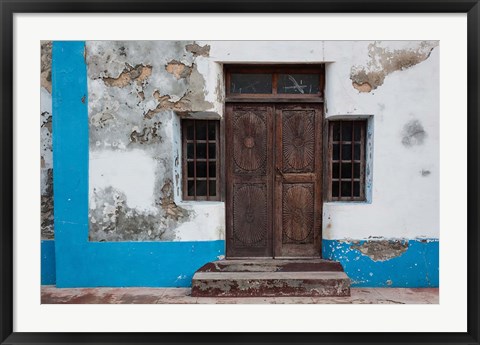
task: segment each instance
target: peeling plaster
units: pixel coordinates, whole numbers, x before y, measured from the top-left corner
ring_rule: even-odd
[[[152,67],[150,66],[138,65],[134,67],[127,64],[127,66],[119,76],[114,78],[110,77],[103,77],[102,79],[105,84],[112,87],[118,87],[123,88],[135,81],[139,86],[144,82],[151,76],[152,72]]]
[[[139,211],[138,209],[129,207],[126,201],[127,199],[124,193],[111,187],[105,189],[95,190],[93,197],[95,205],[102,205],[90,210],[89,218],[90,222],[90,228],[89,239],[92,241],[127,241],[131,240],[140,241],[147,241],[151,240],[162,241],[169,241],[174,239],[176,223],[182,221],[182,218],[188,217],[188,213],[183,213],[173,220],[170,215],[165,212],[162,214],[156,210]]]
[[[116,41],[87,41],[86,46],[86,56],[89,94],[88,99],[89,114],[90,166],[90,240],[135,241],[156,240],[165,241],[184,239],[178,232],[182,223],[197,224],[188,220],[193,217],[198,217],[193,209],[179,206],[174,197],[181,183],[181,178],[175,165],[181,145],[176,138],[180,136],[179,115],[190,113],[208,113],[213,107],[212,102],[206,101],[205,78],[197,69],[196,59],[208,56],[209,46],[201,47],[190,41],[156,41],[152,42]],[[141,229],[131,230],[135,217],[141,225]],[[97,218],[101,215],[102,224]],[[153,224],[155,218],[159,224]],[[216,232],[214,227],[209,232]]]
[[[52,87],[51,72],[52,50],[52,41],[41,41],[41,67],[40,78],[41,82],[40,95],[40,159],[41,165],[40,169],[41,175],[41,236],[42,240],[50,240],[54,238],[53,190],[53,165],[52,142],[52,98],[51,93]]]
[[[187,44],[185,48],[186,48],[187,51],[192,53],[195,56],[199,56],[208,57],[210,52],[210,45],[201,46],[196,43],[192,43],[194,44]]]
[[[44,87],[51,95],[52,89],[51,71],[52,51],[52,41],[41,41],[41,75],[40,73],[41,86]]]
[[[408,240],[374,240],[372,241],[366,241],[361,244],[355,244],[351,246],[351,248],[360,251],[364,255],[368,256],[374,261],[386,261],[399,256],[406,252],[408,248]]]
[[[379,42],[371,43],[368,47],[368,55],[370,59],[366,66],[362,66],[356,65],[351,68],[350,77],[352,81],[352,86],[360,92],[368,93],[376,89],[384,83],[386,76],[396,71],[402,71],[418,64],[428,59],[433,49],[438,46],[438,41],[423,41],[414,49],[390,50],[384,47],[381,47]]]
[[[41,235],[42,239],[54,239],[54,226],[53,228],[54,220],[54,209],[53,186],[53,169],[42,169],[41,180],[42,178],[42,189],[41,202]]]
[[[182,78],[186,78],[191,74],[192,68],[176,60],[171,60],[165,67],[166,71],[174,76],[177,80]]]

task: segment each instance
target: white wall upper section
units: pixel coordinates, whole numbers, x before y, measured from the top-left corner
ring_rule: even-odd
[[[370,116],[373,133],[373,155],[368,164],[373,168],[371,198],[368,202],[325,202],[323,209],[323,238],[330,239],[381,237],[392,238],[439,237],[439,42],[398,41],[196,41],[200,47],[210,46],[208,54],[187,55],[180,45],[143,40],[125,48],[134,52],[132,65],[147,65],[152,67],[152,77],[143,83],[142,96],[148,99],[157,88],[163,94],[174,86],[182,86],[182,94],[192,99],[192,110],[189,115],[199,118],[206,116],[222,117],[224,109],[223,65],[236,63],[251,64],[284,63],[301,64],[326,63],[325,118],[356,116]],[[172,180],[174,202],[190,214],[176,225],[172,240],[202,240],[223,239],[225,230],[224,205],[219,202],[181,202],[181,173],[180,121],[173,106],[165,107],[172,112],[163,111],[161,100],[157,96],[153,105],[158,109],[151,121],[158,129],[161,139],[149,148],[138,142],[128,143],[133,127],[125,128],[122,140],[127,141],[126,149],[121,148],[118,152],[105,147],[91,147],[90,170],[90,188],[106,189],[109,185],[125,194],[127,206],[139,210],[160,209],[157,202],[169,194],[164,191],[155,199],[167,178]],[[119,100],[130,97],[129,88],[109,90],[95,73],[90,70],[89,88],[101,83],[99,96],[88,101],[103,110],[105,94]],[[190,79],[174,80],[172,75],[165,72],[165,63],[176,59],[193,68]],[[136,102],[145,102],[140,98],[127,104],[122,120],[131,126]],[[91,54],[105,50],[101,43],[89,44]],[[162,48],[148,48],[159,44],[167,48],[170,55],[162,57]],[[137,117],[143,119],[144,111],[139,111]],[[135,181],[135,187],[129,187],[129,181]],[[185,55],[176,57],[178,51]],[[165,78],[172,79],[166,85]],[[94,67],[101,72],[102,66]],[[113,133],[106,127],[104,132]],[[153,125],[142,119],[149,127]]]
[[[383,84],[370,92],[360,92],[353,88],[350,78],[352,66],[359,65],[368,65],[370,61],[368,46],[371,42],[325,42],[326,61],[335,61],[326,65],[326,116],[345,114],[362,114],[373,115],[374,126],[373,173],[372,203],[325,203],[324,208],[324,238],[365,238],[370,236],[399,237],[413,238],[418,236],[431,237],[439,237],[439,47],[434,48],[427,59],[406,69],[392,72],[385,77]],[[379,42],[378,46],[387,47],[389,51],[400,50],[409,50],[420,42]],[[416,141],[416,135],[423,135],[424,139]]]
[[[373,115],[373,171],[372,198],[371,203],[330,202],[324,204],[323,237],[328,239],[382,237],[392,238],[439,237],[439,48],[437,42],[403,41],[384,41],[380,42],[364,41],[225,41],[214,42],[199,42],[200,45],[209,44],[211,48],[209,60],[222,63],[326,63],[325,118],[340,116]],[[361,92],[353,86],[352,74],[363,68],[368,72],[380,74],[381,83],[369,92]]]

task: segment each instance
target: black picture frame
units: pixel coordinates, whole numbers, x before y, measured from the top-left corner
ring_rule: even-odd
[[[0,182],[1,222],[0,237],[1,255],[0,276],[0,340],[2,344],[177,344],[202,344],[225,343],[248,344],[287,343],[296,344],[305,343],[360,344],[365,343],[428,344],[479,344],[479,234],[478,211],[479,179],[478,160],[480,151],[478,137],[480,133],[479,122],[479,57],[480,7],[479,0],[411,0],[397,1],[375,0],[360,1],[346,0],[255,0],[232,0],[228,1],[214,0],[179,0],[103,1],[87,0],[76,1],[60,0],[34,0],[26,1],[0,0],[1,18],[1,69],[0,73],[1,87],[0,97],[1,111],[1,178]],[[192,13],[226,13],[230,12],[285,13],[467,13],[468,71],[468,195],[468,282],[468,299],[467,332],[463,333],[219,333],[27,333],[13,332],[13,183],[15,176],[13,169],[13,19],[14,13],[148,13],[157,12],[162,13],[187,12]]]

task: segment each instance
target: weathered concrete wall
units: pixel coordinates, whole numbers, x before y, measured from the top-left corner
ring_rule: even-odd
[[[186,203],[181,201],[181,156],[180,117],[219,116],[208,94],[212,94],[219,88],[208,89],[204,76],[199,70],[205,69],[201,62],[208,57],[210,46],[177,41],[134,42],[88,41],[85,53],[88,71],[88,87],[90,158],[89,176],[90,240],[94,241],[203,240],[223,239],[224,229],[224,208],[222,203],[203,205],[199,203]],[[198,223],[205,227],[199,229]]]
[[[180,120],[184,117],[218,119],[223,116],[224,102],[223,63],[326,63],[325,116],[329,118],[368,118],[367,160],[367,202],[324,202],[323,227],[323,257],[340,260],[356,286],[438,286],[439,188],[439,88],[439,42],[298,41],[280,42],[245,41],[125,42],[86,42],[85,57],[88,73],[88,92],[81,100],[88,105],[89,137],[89,236],[91,241],[213,241],[216,253],[205,253],[205,257],[220,255],[225,232],[224,202],[184,202],[181,197],[181,147]],[[51,126],[52,110],[50,65],[51,57],[51,43],[45,41],[42,45],[41,93],[42,187],[42,239],[53,238],[53,218]],[[183,243],[155,243],[174,247]]]
[[[364,41],[238,42],[221,41],[177,42],[100,42],[87,42],[86,57],[88,72],[90,135],[90,240],[161,240],[224,239],[224,203],[181,202],[181,176],[180,117],[219,118],[223,116],[223,84],[222,63],[326,63],[325,113],[327,118],[365,117],[369,119],[369,131],[367,159],[367,201],[358,203],[337,202],[324,204],[323,236],[327,239],[366,239],[372,236],[384,239],[423,238],[438,238],[438,202],[439,168],[438,115],[438,42],[414,41],[395,41],[373,42]],[[204,224],[208,218],[210,230],[200,230],[196,224]]]
[[[41,71],[40,78],[41,82],[40,93],[41,93],[40,114],[41,148],[41,238],[44,240],[53,239],[54,235],[53,224],[54,217],[53,212],[53,172],[52,149],[52,98],[51,94],[52,90],[51,73],[52,51],[52,41],[43,41],[41,44]]]

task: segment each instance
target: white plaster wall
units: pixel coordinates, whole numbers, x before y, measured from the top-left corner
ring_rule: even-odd
[[[326,65],[326,117],[342,114],[354,115],[359,114],[373,115],[374,127],[373,173],[372,203],[325,203],[324,208],[324,238],[334,239],[349,238],[365,238],[372,236],[413,238],[418,237],[429,237],[438,238],[439,232],[439,47],[434,48],[429,58],[418,64],[402,71],[397,71],[386,76],[384,84],[369,93],[360,93],[353,88],[349,76],[352,65],[367,64],[368,56],[367,47],[370,42],[326,42],[325,47],[326,61],[335,61]],[[427,134],[423,144],[409,147],[402,144],[402,129],[410,120],[419,120]],[[419,43],[405,42],[381,42],[382,46],[392,49],[407,49]],[[422,176],[422,170],[431,172],[428,176]]]
[[[373,116],[374,139],[372,202],[329,202],[324,204],[323,237],[327,239],[362,239],[370,237],[401,238],[414,238],[419,237],[438,238],[439,232],[439,47],[434,48],[427,59],[409,68],[388,74],[382,85],[368,93],[362,93],[353,87],[350,75],[353,66],[377,66],[379,61],[369,57],[369,45],[375,42],[363,41],[223,41],[199,43],[211,45],[210,57],[211,65],[222,63],[326,63],[325,117],[352,115]],[[407,147],[402,144],[402,129],[411,120],[418,120],[427,134],[423,144]],[[415,50],[423,43],[416,41],[384,41],[375,43],[388,51]],[[213,87],[214,76],[205,76],[209,87]],[[427,176],[422,176],[422,171],[430,171]]]
[[[198,41],[199,46],[210,45],[210,56],[196,56],[195,61],[196,68],[205,81],[204,87],[205,101],[213,106],[190,115],[197,117],[222,118],[224,109],[223,63],[326,63],[325,109],[327,118],[334,116],[372,116],[374,125],[373,174],[372,202],[333,202],[324,204],[323,238],[330,239],[381,237],[392,238],[438,237],[439,221],[439,74],[439,47],[434,48],[426,60],[404,70],[391,73],[386,76],[383,85],[367,93],[362,93],[353,87],[350,75],[353,66],[374,66],[379,63],[369,58],[369,46],[373,42],[331,41]],[[103,187],[112,183],[126,194],[128,206],[153,212],[155,199],[151,188],[158,188],[157,182],[164,177],[159,162],[155,160],[155,149],[142,147],[127,151],[100,150],[92,146],[90,161],[90,189]],[[175,231],[174,240],[180,241],[225,239],[224,202],[182,202],[181,149],[180,118],[172,112],[158,114],[162,118],[164,143],[162,147],[168,150],[173,165],[167,176],[173,180],[175,203],[191,212],[189,219],[179,224]],[[427,134],[423,144],[406,147],[402,142],[402,129],[411,120],[418,120]],[[417,49],[421,42],[391,42],[384,41],[376,44],[390,50]],[[156,42],[143,42],[138,46],[137,63],[145,63],[142,54],[150,51],[145,46]],[[155,48],[148,61],[155,68],[155,57],[162,52]],[[173,55],[162,59],[162,63],[174,59]],[[136,180],[134,189],[128,185],[131,180]],[[423,176],[421,172],[429,170],[430,174]],[[122,169],[125,163],[132,165],[126,169]],[[154,87],[153,83],[148,86],[150,93]]]

